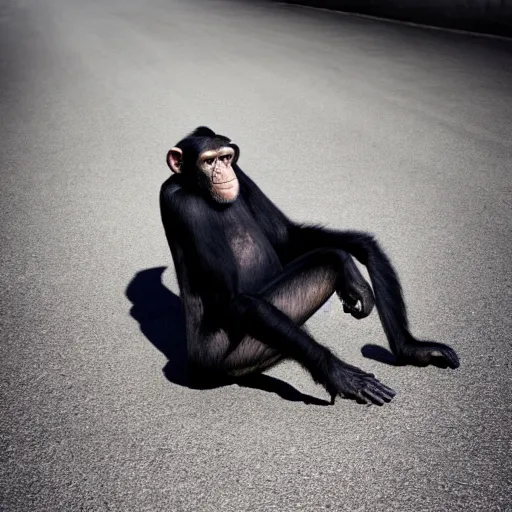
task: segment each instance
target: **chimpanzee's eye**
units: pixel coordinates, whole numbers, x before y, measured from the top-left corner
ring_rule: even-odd
[[[214,162],[214,158],[210,158],[205,160],[206,164],[210,165]]]

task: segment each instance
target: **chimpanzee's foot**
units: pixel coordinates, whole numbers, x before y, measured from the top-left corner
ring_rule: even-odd
[[[435,342],[414,340],[406,345],[396,357],[398,362],[402,364],[409,364],[422,367],[433,365],[442,368],[450,368],[454,369],[460,367],[459,359],[455,351],[447,345]]]

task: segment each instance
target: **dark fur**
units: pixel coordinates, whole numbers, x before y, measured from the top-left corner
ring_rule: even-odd
[[[228,138],[216,134],[208,128],[201,127],[176,145],[183,150],[184,162],[182,173],[171,176],[162,186],[160,196],[161,216],[174,261],[186,315],[187,342],[191,369],[201,376],[240,375],[264,370],[284,358],[292,358],[300,363],[326,388],[333,398],[338,395],[352,397],[359,401],[381,404],[392,399],[395,393],[370,375],[341,361],[329,350],[315,341],[301,326],[335,291],[343,301],[347,311],[357,318],[368,316],[375,303],[390,346],[399,363],[423,366],[430,364],[455,368],[459,365],[455,352],[446,345],[416,340],[409,331],[405,306],[398,278],[389,260],[371,234],[352,231],[338,231],[294,223],[279,210],[235,163],[234,168],[240,184],[240,194],[235,202],[227,205],[215,203],[208,194],[206,185],[199,178],[195,163],[199,152],[231,143]],[[373,293],[352,260],[351,255],[367,267],[373,288]],[[358,299],[362,304],[361,311],[353,307]]]

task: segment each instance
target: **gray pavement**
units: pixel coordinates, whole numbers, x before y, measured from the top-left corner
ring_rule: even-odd
[[[0,2],[0,99],[1,172],[0,281],[1,511],[473,511],[512,511],[511,431],[512,273],[512,43],[399,25],[285,5],[233,0],[4,0]],[[359,322],[344,314],[334,299],[308,323],[312,333],[348,361],[372,372],[399,393],[392,403],[379,409],[339,399],[333,408],[302,402],[304,396],[328,398],[298,365],[290,362],[271,370],[268,390],[233,385],[209,390],[193,390],[173,382],[172,369],[179,355],[164,339],[179,344],[180,328],[175,321],[177,284],[159,216],[157,191],[168,174],[164,154],[174,142],[201,123],[231,136],[242,148],[241,165],[281,208],[294,219],[373,231],[388,251],[401,276],[414,334],[452,344],[462,358],[459,370],[397,368],[372,359],[366,345],[387,346],[376,314]]]

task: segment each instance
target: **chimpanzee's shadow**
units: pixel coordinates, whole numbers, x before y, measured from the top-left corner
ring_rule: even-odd
[[[184,311],[181,299],[162,284],[162,275],[167,267],[156,267],[137,272],[126,289],[126,295],[133,305],[130,311],[130,315],[139,322],[140,329],[149,341],[169,359],[163,370],[164,374],[169,381],[173,383],[195,389],[208,389],[233,384],[272,392],[289,401],[300,401],[308,404],[329,405],[329,402],[302,393],[289,384],[269,375],[259,374],[241,379],[213,383],[206,385],[193,382],[187,371],[187,348],[186,344]]]
[[[394,354],[382,347],[372,344],[368,344],[362,347],[361,352],[364,357],[392,366],[398,366],[398,363]]]

